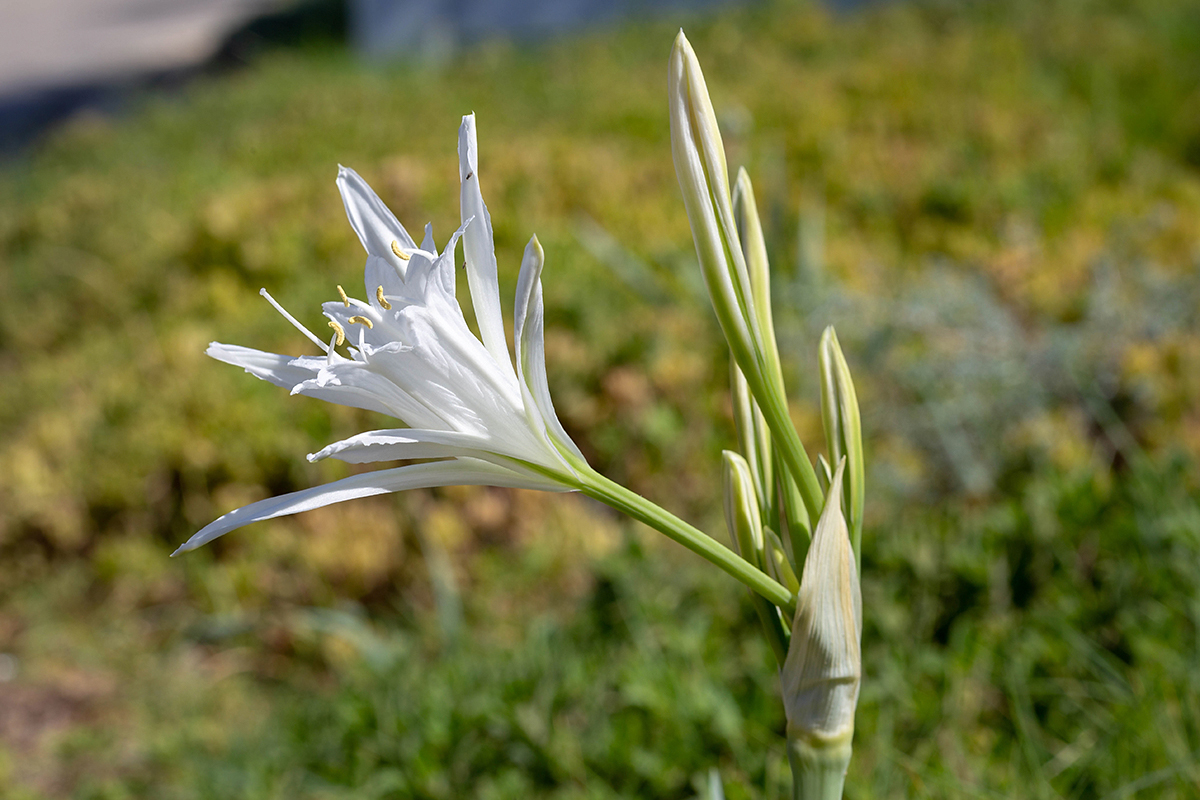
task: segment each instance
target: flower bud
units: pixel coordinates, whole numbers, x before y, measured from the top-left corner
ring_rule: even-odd
[[[790,739],[800,740],[810,747],[844,746],[848,749],[852,736],[861,675],[862,604],[858,572],[849,539],[841,501],[844,466],[843,461],[836,473],[805,559],[789,650],[780,676]]]
[[[721,135],[701,68],[692,47],[681,31],[676,39],[669,62],[669,101],[672,153],[702,272],[719,325],[771,432],[782,461],[794,479],[808,515],[790,515],[798,522],[817,515],[823,503],[816,475],[790,419],[786,398],[771,347],[766,346],[746,257],[739,233]],[[753,199],[747,183],[738,194],[744,224],[750,220]],[[758,254],[758,241],[751,241],[750,252]],[[765,248],[760,266],[765,270]]]
[[[851,541],[857,562],[861,563],[861,537],[865,497],[865,475],[861,421],[857,397],[849,369],[832,326],[826,328],[820,340],[819,357],[821,384],[821,409],[830,462],[837,465],[844,457],[846,461],[846,497],[845,512],[848,518]]]
[[[750,467],[742,456],[732,451],[722,451],[724,503],[727,526],[736,552],[745,560],[758,569],[770,573],[766,568],[767,551],[755,489]],[[751,592],[751,598],[769,643],[780,664],[784,661],[787,651],[787,635],[777,607],[758,594]]]
[[[760,370],[754,341],[757,337],[757,322],[751,310],[752,297],[750,281],[734,219],[727,164],[720,131],[699,63],[685,35],[680,31],[673,47],[669,64],[669,101],[672,153],[702,272],[718,320],[738,363],[754,373]]]
[[[741,369],[734,362],[731,366],[731,388],[733,412],[738,439],[739,450],[748,462],[753,479],[762,518],[769,520],[777,518],[774,506],[774,491],[775,479],[771,435],[758,405],[750,391]]]
[[[767,377],[781,394],[785,393],[782,370],[776,341],[771,299],[769,263],[765,240],[751,180],[745,168],[739,168],[732,199],[734,214],[750,281],[753,310],[761,337],[764,365]]]

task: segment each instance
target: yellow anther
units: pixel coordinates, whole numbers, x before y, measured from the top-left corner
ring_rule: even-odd
[[[391,244],[391,249],[396,256],[402,260],[406,261],[410,260],[410,256],[401,250],[399,243],[394,239]]]
[[[363,316],[356,315],[348,318],[348,323],[355,324],[363,324],[369,329],[373,329],[373,324],[371,320]]]
[[[383,285],[377,286],[376,297],[381,307],[386,310],[390,310],[392,306],[386,299],[384,295]]]
[[[344,343],[346,338],[344,329],[338,322],[330,320],[328,324],[336,333],[336,345],[340,346]]]
[[[342,286],[337,285],[337,289],[345,306],[348,307],[350,306],[350,302]]]

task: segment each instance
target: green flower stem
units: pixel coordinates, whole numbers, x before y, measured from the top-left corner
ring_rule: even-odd
[[[790,618],[795,615],[796,598],[783,586],[725,546],[698,529],[630,490],[588,468],[578,470],[578,486],[581,492],[614,508],[663,533],[673,540],[709,561],[782,610]]]
[[[743,366],[747,381],[773,437],[776,447],[786,467],[794,478],[810,520],[818,520],[824,505],[824,498],[814,468],[805,451],[790,417],[785,398],[767,385],[762,372],[750,372]]]
[[[789,761],[793,776],[793,800],[842,800],[845,778],[851,755],[851,745],[852,731],[843,736],[827,740],[818,740],[789,731],[787,745]]]
[[[773,453],[773,457],[777,464],[775,472],[777,476],[776,487],[782,519],[786,524],[788,537],[792,550],[793,565],[798,573],[802,570],[807,551],[811,541],[812,525],[805,506],[795,482],[783,464],[780,452],[777,448]]]

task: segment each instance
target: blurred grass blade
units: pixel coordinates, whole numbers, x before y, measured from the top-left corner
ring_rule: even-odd
[[[725,800],[725,794],[723,788],[723,784],[718,770],[714,767],[709,769],[707,784],[706,800]]]

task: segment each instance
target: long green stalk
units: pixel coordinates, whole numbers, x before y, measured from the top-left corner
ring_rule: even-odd
[[[579,472],[579,488],[582,493],[623,512],[657,530],[715,565],[782,610],[789,618],[795,614],[795,597],[782,585],[716,540],[648,500],[588,468]]]

